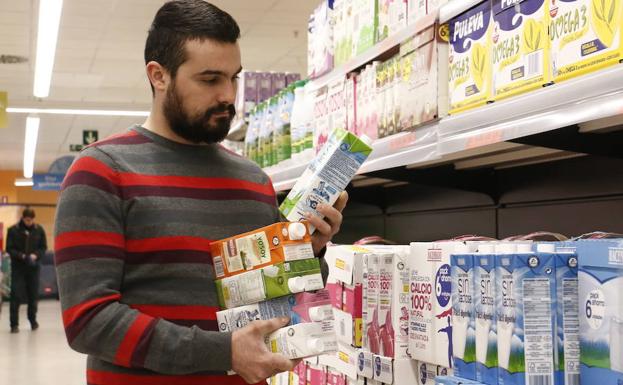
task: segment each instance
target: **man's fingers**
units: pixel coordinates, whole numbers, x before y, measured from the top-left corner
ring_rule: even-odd
[[[263,321],[255,321],[250,324],[256,327],[259,332],[264,336],[265,336],[287,325],[290,321],[288,317],[281,317]]]
[[[288,359],[282,355],[278,354],[273,354],[270,365],[272,369],[273,369],[275,373],[279,373],[289,371],[293,369],[297,365],[300,360],[292,360]]]
[[[334,205],[334,208],[341,212],[343,211],[348,201],[349,197],[348,193],[344,190],[340,195],[336,201]]]
[[[312,215],[308,216],[307,219],[316,229],[319,232],[324,235],[330,236],[331,234],[332,228],[331,230],[331,225],[324,220],[317,216],[312,214]]]
[[[329,223],[332,229],[331,235],[333,235],[339,231],[339,228],[343,220],[343,217],[342,213],[333,207],[324,206],[320,206],[318,210],[325,216],[325,221]]]

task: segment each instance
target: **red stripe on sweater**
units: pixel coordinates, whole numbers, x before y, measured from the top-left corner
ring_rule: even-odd
[[[218,307],[206,306],[184,306],[148,305],[129,305],[130,307],[150,316],[157,318],[163,318],[169,320],[173,320],[177,319],[184,320],[216,320],[216,312],[220,310]]]
[[[126,251],[135,253],[144,252],[170,250],[196,250],[208,252],[210,251],[210,245],[211,241],[204,238],[185,236],[179,236],[175,237],[163,237],[139,239],[130,239],[126,240]]]
[[[80,246],[109,246],[123,249],[125,246],[125,239],[123,235],[118,233],[91,231],[78,231],[76,232],[66,232],[58,235],[55,239],[55,249],[58,251],[66,248]]]
[[[65,179],[76,172],[83,171],[98,175],[118,185],[118,180],[117,176],[116,171],[104,163],[92,157],[86,156],[78,159],[71,167],[66,175]]]
[[[87,370],[87,382],[92,385],[207,385],[211,384],[232,385],[246,385],[245,381],[239,376],[215,375],[180,375],[176,376],[170,375],[140,375],[122,374],[91,370]]]
[[[158,186],[179,187],[205,189],[225,189],[234,190],[239,189],[244,190],[248,190],[268,195],[273,195],[274,191],[271,184],[261,184],[233,178],[212,178],[198,177],[176,176],[166,176],[150,175],[130,173],[121,173],[119,182],[121,186]]]
[[[117,351],[115,358],[115,364],[126,367],[130,367],[132,355],[145,330],[153,318],[144,314],[139,313],[137,317],[132,324],[126,333]]]
[[[102,297],[90,300],[74,306],[64,311],[62,316],[63,320],[64,327],[66,328],[72,323],[80,317],[91,309],[103,303],[117,301],[121,298],[121,294],[115,294],[104,297]]]

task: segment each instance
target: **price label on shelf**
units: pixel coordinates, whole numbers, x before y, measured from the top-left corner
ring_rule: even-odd
[[[476,135],[468,138],[467,143],[465,149],[471,149],[488,145],[496,143],[503,141],[502,132],[500,129],[497,129],[492,131],[481,134]]]

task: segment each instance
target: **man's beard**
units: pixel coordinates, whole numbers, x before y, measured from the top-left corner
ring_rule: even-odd
[[[184,110],[182,101],[175,88],[175,83],[174,81],[167,92],[163,107],[163,111],[171,129],[177,135],[186,140],[196,144],[205,143],[211,144],[220,142],[224,140],[229,132],[232,120],[235,115],[235,105],[222,103],[215,107],[206,110],[204,114],[199,116],[188,116]],[[230,116],[216,119],[216,125],[210,124],[210,120],[213,114],[228,112]]]

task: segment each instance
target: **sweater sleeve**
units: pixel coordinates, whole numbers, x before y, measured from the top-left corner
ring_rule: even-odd
[[[59,200],[55,228],[55,259],[61,302],[63,323],[69,345],[75,350],[123,367],[147,369],[162,374],[181,375],[207,371],[222,372],[231,369],[231,334],[203,330],[195,326],[191,327],[180,326],[159,318],[155,318],[131,308],[122,302],[125,250],[123,190],[120,184],[119,172],[114,160],[97,147],[89,147],[82,152],[67,173]]]

